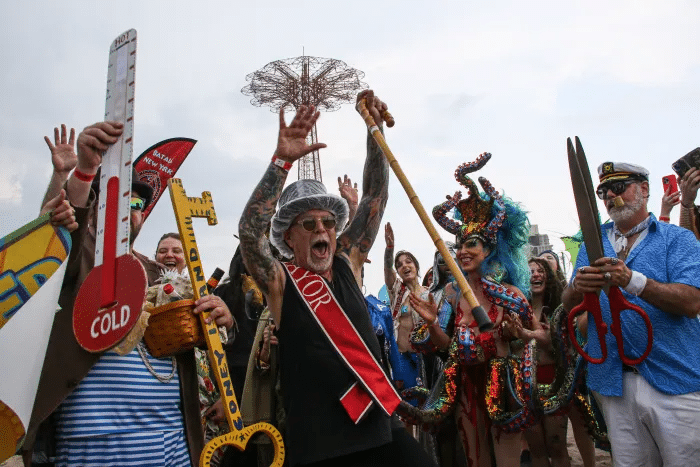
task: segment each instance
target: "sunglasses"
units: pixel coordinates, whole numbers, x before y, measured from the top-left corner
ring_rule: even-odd
[[[618,196],[625,192],[628,186],[634,183],[638,183],[638,180],[626,180],[622,181],[616,181],[602,184],[597,188],[596,193],[600,199],[605,200],[608,191],[612,191],[614,195]]]
[[[331,216],[319,218],[313,217],[307,218],[297,221],[296,223],[302,226],[305,230],[310,232],[314,231],[319,220],[322,222],[324,228],[327,230],[333,229],[336,225],[336,221],[335,217]]]
[[[133,210],[139,211],[143,211],[143,210],[145,206],[145,200],[139,197],[136,197],[132,196],[130,202],[130,209]]]

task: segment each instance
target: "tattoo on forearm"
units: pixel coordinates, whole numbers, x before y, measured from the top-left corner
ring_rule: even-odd
[[[386,270],[392,270],[393,268],[393,248],[388,247],[385,249],[384,258],[384,266]]]
[[[354,220],[339,239],[339,250],[349,253],[353,247],[358,247],[362,253],[367,253],[371,248],[381,225],[382,218],[388,198],[389,165],[384,155],[372,136],[368,132],[367,149],[367,156],[363,176],[363,196],[359,203]]]
[[[274,267],[275,259],[272,254],[266,234],[278,200],[285,182],[287,173],[278,167],[270,165],[254,191],[245,207],[239,223],[239,237],[242,255],[247,269],[260,287],[263,293],[268,293],[267,285],[274,277]]]

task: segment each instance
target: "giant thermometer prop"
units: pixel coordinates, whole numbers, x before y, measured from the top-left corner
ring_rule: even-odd
[[[274,426],[268,423],[260,422],[244,428],[238,404],[234,393],[225,355],[219,336],[218,329],[214,322],[206,323],[209,312],[199,314],[207,345],[209,360],[215,376],[225,410],[226,419],[230,428],[230,432],[209,441],[205,446],[199,461],[199,467],[208,467],[215,451],[222,446],[229,445],[243,451],[251,438],[258,433],[263,433],[271,439],[275,454],[271,467],[282,467],[285,455],[285,450],[281,434]],[[187,197],[180,179],[170,178],[168,184],[179,233],[182,240],[186,263],[193,287],[195,301],[208,294],[206,280],[202,267],[192,224],[192,217],[206,217],[209,225],[215,225],[217,221],[210,192],[203,192],[201,198]]]
[[[73,316],[73,328],[78,343],[87,351],[100,352],[111,348],[125,337],[138,320],[147,285],[146,273],[138,260],[129,252],[130,210],[134,117],[136,30],[130,29],[114,40],[110,47],[107,86],[105,120],[123,122],[123,132],[118,141],[110,146],[103,156],[101,169],[96,236],[95,265],[83,283],[76,298]]]

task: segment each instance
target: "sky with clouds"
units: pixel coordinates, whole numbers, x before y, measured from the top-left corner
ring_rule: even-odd
[[[248,84],[244,77],[272,61],[305,55],[338,59],[365,73],[364,80],[389,106],[398,123],[385,131],[388,143],[427,211],[460,188],[452,175],[457,166],[489,151],[494,157],[477,175],[487,177],[499,191],[522,203],[541,232],[549,235],[558,251],[564,248],[556,237],[576,233],[578,224],[566,163],[566,137],[580,136],[592,170],[606,160],[635,162],[651,170],[650,210],[658,214],[662,193],[660,177],[670,174],[672,162],[698,145],[700,105],[700,3],[691,1],[492,1],[355,1],[239,2],[129,1],[45,1],[1,3],[0,8],[0,235],[5,235],[35,218],[51,172],[50,154],[42,138],[63,122],[79,130],[103,117],[109,45],[121,33],[132,28],[138,31],[134,156],[161,140],[181,136],[199,140],[178,173],[189,196],[211,191],[220,224],[211,227],[202,219],[194,225],[205,271],[227,267],[238,242],[234,236],[245,202],[268,165],[276,143],[278,120],[267,108],[254,107],[240,89]],[[345,174],[360,182],[365,150],[366,126],[349,103],[336,112],[322,114],[318,124],[318,139],[329,146],[321,152],[322,175],[329,190],[337,190],[336,177]],[[393,224],[397,248],[413,251],[425,269],[432,260],[434,246],[393,174],[385,220]],[[162,232],[177,230],[169,197],[162,197],[134,245],[138,251],[151,255]],[[383,234],[381,230],[366,270],[367,293],[376,293],[382,283]],[[296,167],[287,181],[296,180]]]

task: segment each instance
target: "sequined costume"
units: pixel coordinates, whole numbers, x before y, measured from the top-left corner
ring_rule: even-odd
[[[509,433],[519,433],[534,417],[534,402],[532,398],[534,383],[533,343],[527,346],[522,359],[507,355],[508,342],[511,338],[503,334],[502,322],[505,313],[517,314],[527,327],[532,318],[532,311],[523,296],[529,290],[529,274],[524,248],[528,241],[529,225],[526,215],[519,206],[500,195],[485,178],[478,179],[485,192],[481,193],[468,174],[480,169],[492,156],[485,152],[473,163],[462,164],[455,172],[456,180],[470,192],[465,200],[459,191],[433,210],[433,215],[441,226],[456,236],[456,242],[459,247],[470,238],[478,238],[489,251],[480,266],[480,291],[490,304],[488,314],[495,327],[492,331],[480,333],[474,323],[462,318],[471,311],[460,308],[460,293],[456,282],[452,282],[448,294],[452,307],[450,319],[444,320],[442,308],[438,317],[444,331],[454,322],[453,337],[442,385],[423,407],[428,411],[413,414],[422,421],[437,420],[448,415],[452,404],[456,410],[457,424],[469,465],[491,466],[490,442],[508,438],[517,439]],[[424,323],[414,331],[412,339],[416,347],[428,352],[430,339],[428,325]],[[500,427],[499,433],[492,437],[491,425]],[[448,218],[447,213],[453,210],[455,218]],[[467,325],[458,325],[465,320]]]

